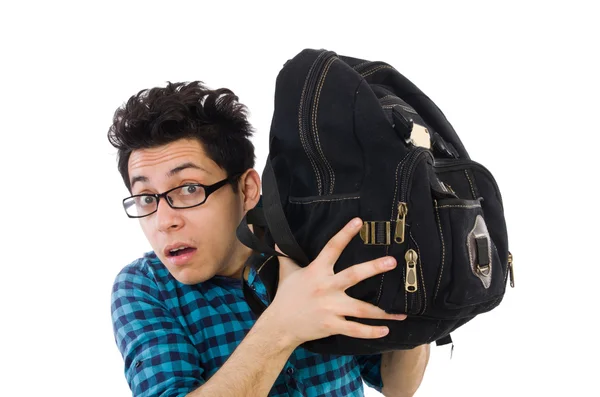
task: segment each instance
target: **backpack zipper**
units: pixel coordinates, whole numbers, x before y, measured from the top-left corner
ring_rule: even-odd
[[[405,271],[405,283],[404,287],[405,301],[405,313],[418,315],[423,313],[425,309],[424,298],[425,293],[424,288],[420,287],[423,285],[422,272],[422,262],[418,251],[418,247],[415,246],[416,250],[412,248],[408,249],[405,254],[405,262],[406,266]],[[421,286],[419,280],[419,271],[421,271]],[[409,237],[414,241],[412,235]]]
[[[396,221],[394,237],[394,241],[399,244],[403,243],[405,238],[405,226],[406,216],[408,212],[408,208],[407,204],[403,202],[398,202],[398,211]]]
[[[327,161],[321,148],[316,123],[316,119],[320,89],[322,88],[328,67],[337,59],[336,53],[330,51],[320,53],[316,58],[308,72],[303,89],[300,101],[299,110],[299,133],[301,142],[305,152],[311,163],[317,180],[318,195],[329,194],[333,194],[334,182],[334,177],[333,170]]]
[[[407,155],[400,169],[400,176],[396,178],[398,185],[394,200],[398,197],[394,238],[395,244],[404,244],[406,235],[406,221],[409,209],[408,205],[408,201],[412,184],[410,183],[417,165],[421,159],[431,155],[430,151],[424,148],[417,147]],[[404,270],[405,283],[404,287],[405,301],[405,312],[411,314],[417,314],[422,311],[424,307],[422,303],[421,290],[418,283],[419,277],[418,273],[419,255],[408,242],[404,258],[406,266]]]
[[[508,267],[510,278],[510,284],[513,289],[515,285],[514,282],[514,276],[513,261],[513,257],[509,250],[508,261]]]
[[[409,293],[413,293],[417,291],[418,287],[416,267],[418,256],[417,252],[411,248],[407,250],[405,255],[406,269],[405,290]]]
[[[399,197],[399,201],[395,207],[397,208],[396,215],[396,220],[394,238],[395,243],[400,244],[404,243],[405,237],[406,219],[409,209],[407,201],[408,201],[411,186],[410,181],[416,165],[421,158],[428,154],[431,155],[427,149],[423,148],[417,148],[409,153],[409,154],[401,168],[401,172],[399,180],[399,185],[396,197]],[[391,221],[394,221],[394,214],[392,214]]]

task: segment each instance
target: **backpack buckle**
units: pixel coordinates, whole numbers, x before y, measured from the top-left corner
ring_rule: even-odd
[[[365,245],[391,245],[391,221],[364,221],[362,227],[360,231],[360,236]]]

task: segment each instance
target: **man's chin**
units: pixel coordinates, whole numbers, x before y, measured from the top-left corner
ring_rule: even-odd
[[[169,271],[174,278],[179,282],[186,285],[192,285],[196,284],[201,283],[208,280],[214,276],[211,274],[205,274],[204,272],[196,270],[189,268],[184,268],[180,269],[169,269]]]

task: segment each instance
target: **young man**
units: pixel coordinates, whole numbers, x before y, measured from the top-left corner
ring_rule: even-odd
[[[118,150],[118,167],[131,196],[123,201],[126,214],[138,220],[153,250],[123,268],[113,284],[111,309],[115,340],[124,360],[126,378],[134,396],[336,396],[363,395],[362,381],[390,396],[412,396],[420,384],[429,356],[429,346],[371,356],[343,356],[314,354],[300,347],[303,342],[336,334],[365,338],[381,338],[388,329],[347,321],[344,316],[367,318],[404,320],[405,315],[390,315],[375,306],[349,297],[344,290],[362,280],[389,270],[397,264],[391,257],[356,265],[334,275],[333,266],[346,245],[359,231],[361,222],[356,218],[333,237],[314,262],[303,269],[284,257],[280,261],[280,284],[274,301],[257,320],[244,300],[241,284],[241,271],[251,251],[236,239],[236,228],[247,212],[257,204],[260,196],[260,178],[254,168],[254,148],[249,139],[252,132],[246,117],[246,109],[229,89],[209,90],[198,81],[187,84],[179,83],[142,91],[117,110],[108,134],[109,140]],[[251,273],[253,287],[264,291],[264,285]]]

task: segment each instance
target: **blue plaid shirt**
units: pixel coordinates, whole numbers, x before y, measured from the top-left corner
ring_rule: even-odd
[[[127,266],[118,274],[113,285],[111,310],[115,340],[124,360],[125,376],[134,396],[174,397],[184,396],[200,386],[220,368],[245,336],[256,321],[256,317],[244,300],[241,280],[219,276],[195,285],[185,285],[174,279],[152,251]],[[291,354],[268,396],[363,396],[363,380],[370,386],[381,391],[382,383],[380,372],[381,355],[361,356],[319,355],[300,347]],[[265,294],[264,286],[251,270],[248,283],[260,294]]]

